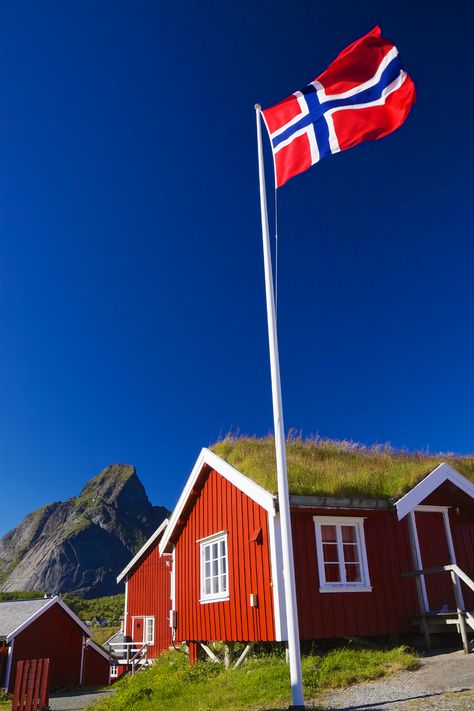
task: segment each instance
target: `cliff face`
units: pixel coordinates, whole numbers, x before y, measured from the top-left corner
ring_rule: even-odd
[[[168,514],[166,508],[152,506],[133,466],[122,464],[113,464],[86,483],[79,496],[63,502],[52,503],[31,513],[15,528],[0,539],[0,591],[40,590],[49,593],[74,592],[86,597],[94,597],[122,592],[115,580],[117,575]]]

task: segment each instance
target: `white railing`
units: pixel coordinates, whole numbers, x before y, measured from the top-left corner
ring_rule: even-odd
[[[115,662],[117,664],[126,666],[131,670],[132,674],[137,670],[137,668],[147,663],[148,659],[148,643],[126,642],[118,642],[109,644],[111,663]]]

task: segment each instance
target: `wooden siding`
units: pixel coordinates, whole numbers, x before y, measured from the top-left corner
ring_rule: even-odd
[[[211,641],[220,640],[234,641],[275,640],[267,512],[223,477],[211,470],[198,482],[193,498],[193,505],[186,520],[182,522],[181,532],[176,542],[176,584],[177,640]],[[230,600],[200,604],[200,547],[198,540],[222,531],[228,531],[228,563]],[[258,607],[250,607],[250,593],[256,593],[258,597]],[[255,541],[250,540],[260,528],[261,536]]]
[[[149,646],[149,658],[156,658],[164,650],[168,649],[171,643],[171,633],[169,625],[169,612],[171,607],[170,588],[171,555],[159,556],[158,539],[141,560],[137,568],[128,577],[127,612],[125,623],[125,635],[133,638],[133,617],[155,617],[154,644]],[[137,642],[142,640],[132,640]]]
[[[110,670],[109,661],[92,647],[86,645],[84,656],[83,683],[83,687],[96,686],[103,686],[109,684],[109,674]]]
[[[449,513],[454,547],[458,565],[470,578],[474,580],[474,521],[471,515],[460,509],[459,513],[450,509]],[[474,612],[474,592],[469,589],[463,582],[462,587],[465,605],[469,611]]]
[[[413,569],[408,532],[406,521],[398,522],[395,512],[315,509],[315,510],[292,510],[292,526],[300,631],[301,639],[309,639],[405,633],[412,631],[408,616],[419,612],[414,579],[402,579],[401,573]],[[364,527],[371,592],[319,592],[319,583],[314,522],[313,515],[356,516],[365,517]]]
[[[13,657],[10,681],[10,692],[14,688],[16,664],[21,659],[50,658],[50,685],[52,689],[78,685],[80,681],[81,658],[84,632],[64,610],[58,604],[54,604],[14,638]]]

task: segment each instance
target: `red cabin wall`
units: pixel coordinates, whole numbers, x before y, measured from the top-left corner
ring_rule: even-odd
[[[80,685],[81,660],[84,632],[58,604],[54,604],[14,638],[13,655],[9,689],[13,691],[14,685],[17,661],[21,659],[50,658],[50,688],[54,689]]]
[[[474,522],[471,514],[460,509],[458,513],[450,508],[449,515],[454,547],[458,566],[474,581]],[[463,582],[461,585],[463,593],[466,610],[474,611],[474,592],[469,589]]]
[[[103,686],[109,684],[109,673],[110,671],[109,660],[99,653],[92,647],[86,645],[84,656],[83,686],[87,687],[94,686]]]
[[[171,556],[167,555],[161,556],[159,554],[157,541],[142,560],[138,568],[129,576],[127,592],[127,611],[125,625],[125,635],[133,638],[133,617],[147,616],[155,618],[154,644],[149,646],[148,654],[150,658],[157,658],[162,651],[168,649],[171,643],[171,631],[169,625],[169,612],[171,607],[170,590]],[[132,640],[137,642],[142,640]]]
[[[175,550],[176,580],[177,639],[192,641],[250,641],[259,640],[266,641],[275,639],[267,512],[223,477],[211,470],[200,491],[196,492],[196,499],[177,541]],[[196,541],[222,531],[228,531],[229,600],[200,604],[200,546]],[[249,541],[253,533],[260,528],[262,532],[261,543]],[[249,600],[251,592],[258,594],[258,607],[250,607]]]
[[[368,511],[315,509],[316,510],[292,510],[292,528],[300,631],[301,639],[310,639],[406,633],[414,630],[407,616],[418,613],[416,589],[413,579],[402,578],[400,574],[413,569],[408,530],[406,521],[399,522],[395,512],[379,511]],[[318,572],[314,515],[360,516],[365,518],[364,528],[371,592],[319,592],[319,576]]]

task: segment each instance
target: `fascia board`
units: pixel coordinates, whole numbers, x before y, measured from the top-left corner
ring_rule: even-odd
[[[145,543],[130,561],[117,577],[117,583],[120,583],[123,579],[149,548],[152,545],[169,523],[169,519],[165,519]]]
[[[166,530],[160,542],[159,547],[160,554],[164,553],[174,530],[203,466],[207,465],[216,471],[259,505],[267,511],[273,511],[274,506],[272,494],[236,469],[209,449],[203,448],[200,453],[173,512]]]
[[[446,481],[450,481],[461,490],[474,499],[474,484],[467,479],[456,470],[446,463],[443,463],[438,466],[411,490],[395,503],[398,518],[400,521],[404,517],[424,500],[437,488]]]
[[[91,632],[87,626],[80,619],[57,595],[49,600],[46,604],[32,615],[8,635],[7,642],[9,642],[13,639],[38,618],[48,610],[56,603],[69,615],[84,632],[89,637],[91,636]]]

